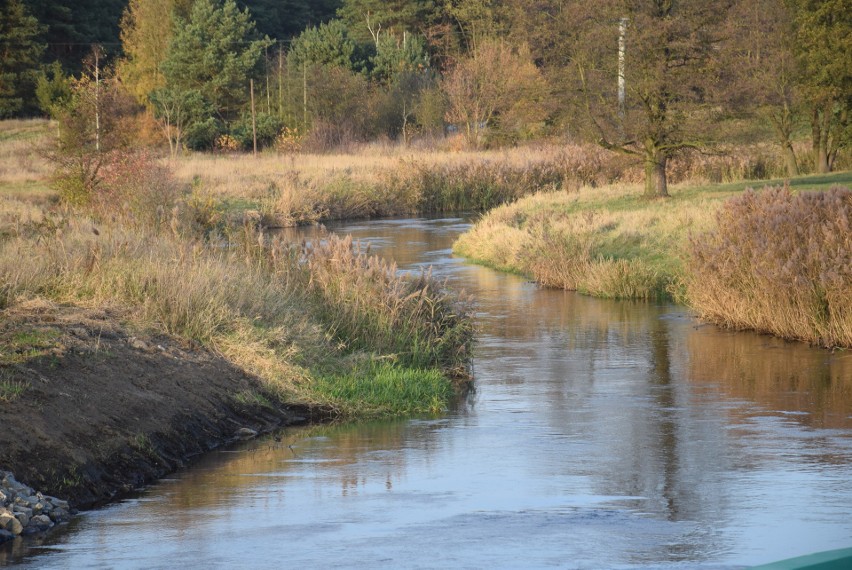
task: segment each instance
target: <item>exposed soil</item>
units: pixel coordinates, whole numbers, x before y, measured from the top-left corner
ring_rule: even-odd
[[[105,503],[181,467],[196,456],[237,438],[242,427],[261,432],[318,418],[322,413],[302,407],[280,404],[262,388],[258,380],[212,352],[165,337],[137,338],[118,324],[117,316],[108,311],[55,306],[42,303],[0,311],[0,382],[23,388],[20,394],[0,399],[0,469],[10,470],[21,481],[45,493],[69,500],[73,507],[83,509]]]

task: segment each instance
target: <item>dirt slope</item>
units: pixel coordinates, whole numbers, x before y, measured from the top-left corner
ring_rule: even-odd
[[[192,457],[235,439],[241,427],[263,432],[279,426],[304,422],[319,414],[303,408],[268,403],[276,401],[264,393],[256,379],[207,350],[190,347],[165,337],[139,339],[130,335],[109,312],[41,304],[0,311],[0,383],[17,388],[20,393],[0,399],[0,468],[14,472],[19,480],[47,494],[68,499],[75,508],[85,508],[104,503],[186,464]]]

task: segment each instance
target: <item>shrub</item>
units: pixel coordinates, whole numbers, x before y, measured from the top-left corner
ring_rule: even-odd
[[[278,117],[274,115],[263,113],[257,113],[255,121],[255,129],[257,140],[258,149],[262,149],[274,145],[277,137],[283,125],[283,121]],[[232,126],[231,135],[238,143],[240,148],[244,150],[252,150],[253,146],[253,133],[251,115],[243,117]]]
[[[202,121],[195,122],[187,128],[184,139],[187,148],[194,150],[213,150],[216,139],[226,130],[220,120],[210,117]]]
[[[275,142],[275,147],[278,152],[288,154],[293,154],[301,152],[303,135],[299,132],[298,128],[294,128],[284,127],[277,136]]]
[[[214,149],[218,152],[228,153],[231,152],[236,152],[240,147],[239,141],[229,134],[222,134],[217,137],[214,143]]]
[[[835,187],[828,191],[793,194],[788,188],[774,187],[758,192],[751,190],[728,201],[718,213],[716,230],[691,238],[691,255],[686,283],[687,294],[691,304],[703,318],[727,327],[763,331],[787,338],[802,340],[827,346],[852,346],[852,191]]]
[[[114,151],[107,154],[98,174],[100,182],[91,202],[91,211],[101,219],[116,218],[135,226],[157,229],[168,221],[179,200],[181,194],[179,185],[168,168],[159,162],[148,150],[139,149],[124,151]]]

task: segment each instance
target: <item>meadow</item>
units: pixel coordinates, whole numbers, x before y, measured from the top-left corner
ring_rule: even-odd
[[[752,329],[827,346],[852,346],[852,274],[847,261],[852,258],[849,222],[852,217],[852,193],[839,187],[852,185],[852,172],[761,182],[768,189],[758,192],[744,190],[754,183],[741,182],[718,185],[682,184],[671,189],[671,199],[645,200],[638,185],[611,185],[601,188],[585,188],[577,192],[542,192],[490,211],[454,244],[454,252],[479,263],[529,276],[545,286],[574,290],[598,297],[649,300],[671,300],[688,305],[706,320],[735,329]],[[820,197],[832,203],[832,208],[818,202]]]

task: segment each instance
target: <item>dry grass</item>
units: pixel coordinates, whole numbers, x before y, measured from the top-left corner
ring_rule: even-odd
[[[490,212],[454,245],[456,253],[495,267],[528,275],[547,286],[579,291],[601,297],[649,299],[671,296],[682,269],[682,257],[689,232],[708,229],[713,223],[712,212],[717,208],[724,193],[696,195],[686,188],[674,188],[670,200],[649,202],[641,197],[641,189],[634,185],[613,185],[603,188],[585,188],[576,193],[540,193]]]
[[[640,182],[644,173],[638,159],[606,151],[594,145],[539,143],[515,148],[486,151],[456,151],[415,149],[381,144],[363,145],[349,154],[264,154],[256,158],[232,154],[183,156],[173,164],[177,178],[232,208],[258,210],[269,224],[294,225],[333,219],[363,218],[457,210],[486,210],[531,194],[552,190],[575,190],[588,186],[599,187]],[[684,154],[670,160],[668,173],[671,183],[709,184],[784,175],[783,162],[773,145],[757,144],[746,147],[733,147],[710,154]]]
[[[421,402],[401,401],[396,412],[386,405],[376,408],[353,401],[334,401],[333,392],[315,390],[316,386],[328,387],[330,378],[369,380],[369,376],[359,376],[356,371],[369,371],[369,362],[389,363],[416,379],[420,369],[431,384],[436,369],[452,374],[463,360],[449,361],[446,354],[462,354],[466,360],[470,325],[449,295],[427,277],[409,280],[389,274],[380,279],[365,280],[346,273],[354,268],[348,261],[339,262],[348,245],[329,239],[330,246],[303,250],[281,241],[272,243],[250,228],[232,232],[230,244],[215,244],[165,232],[146,232],[137,227],[96,224],[81,217],[61,218],[45,214],[43,222],[20,226],[0,241],[0,307],[13,307],[30,299],[47,299],[58,303],[94,307],[113,307],[137,330],[157,332],[200,343],[217,350],[238,365],[261,376],[270,392],[287,402],[300,401],[352,413],[397,413],[418,409],[429,412],[436,404],[431,396]],[[325,293],[325,283],[335,281],[342,283],[359,282],[355,296],[343,299]],[[419,291],[432,311],[419,311],[406,299],[395,299],[394,294]],[[384,267],[372,257],[350,254],[360,265]],[[348,324],[363,320],[361,327],[342,327],[337,315],[346,315]],[[378,323],[391,323],[371,337],[369,327]],[[449,321],[467,334],[453,336]],[[393,343],[392,334],[414,330]],[[401,346],[410,351],[403,356]]]
[[[408,366],[419,368],[439,366],[463,376],[473,334],[470,309],[427,273],[422,273],[418,277],[402,276],[394,263],[370,255],[357,244],[353,247],[351,238],[330,237],[324,241],[305,246],[302,253],[311,289],[326,309],[322,317],[339,340],[354,348],[378,351]]]
[[[43,120],[8,120],[0,122],[0,193],[33,200],[42,200],[49,191],[46,182],[51,169],[42,151],[50,136],[50,122]]]
[[[648,201],[639,196],[639,187],[616,185],[597,189],[587,188],[573,194],[561,192],[536,194],[490,212],[455,243],[455,251],[480,263],[528,275],[547,286],[576,290],[600,297],[647,299],[667,297],[693,305],[702,317],[724,326],[754,329],[827,346],[852,346],[852,230],[852,199],[849,191],[832,190],[794,194],[789,190],[761,193],[761,199],[737,185],[713,188],[675,187],[669,200]],[[823,187],[852,178],[848,172],[830,176],[801,178],[792,181],[801,188]]]
[[[827,346],[852,346],[852,191],[835,187],[825,192],[793,194],[788,188],[775,187],[758,192],[750,191],[729,201],[717,214],[716,228],[692,238],[688,277],[686,281],[688,298],[703,319],[731,328],[759,330],[779,336]]]

